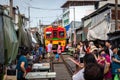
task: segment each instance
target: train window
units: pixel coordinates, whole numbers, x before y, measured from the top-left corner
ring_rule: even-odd
[[[46,32],[46,38],[52,38],[52,33],[50,32]]]
[[[57,31],[53,31],[53,37],[56,38],[57,38]]]
[[[60,31],[59,33],[59,37],[64,37],[64,31]]]

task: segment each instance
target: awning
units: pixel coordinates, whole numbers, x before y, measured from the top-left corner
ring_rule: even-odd
[[[68,31],[70,27],[70,25],[66,25],[68,26],[65,26],[66,31]]]
[[[120,36],[115,36],[113,37],[112,37],[108,40],[115,40],[120,39]]]
[[[36,39],[34,38],[32,32],[31,34],[32,42],[35,43],[37,43]]]
[[[115,40],[120,39],[120,35],[118,34],[120,34],[120,30],[110,33],[106,34],[109,36],[109,40]]]
[[[89,27],[87,37],[88,40],[97,40],[95,39],[103,40],[107,40],[108,38],[107,34],[109,31],[108,24],[105,19],[100,21],[99,21],[97,25]]]

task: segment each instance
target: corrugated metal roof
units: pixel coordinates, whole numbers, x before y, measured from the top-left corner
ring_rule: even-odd
[[[98,9],[94,12],[82,18],[83,21],[88,19],[96,15],[97,15],[102,12],[112,7],[115,7],[115,4],[107,3],[107,4]],[[120,5],[117,6],[120,7]]]
[[[91,2],[95,3],[93,2],[98,2],[102,0],[68,0],[60,7],[62,8],[67,7],[69,6],[67,5],[72,6],[68,4],[75,3],[84,3],[82,4],[89,2],[90,3]],[[75,6],[75,5],[74,4],[74,6]],[[77,4],[77,6],[78,6],[78,5]]]

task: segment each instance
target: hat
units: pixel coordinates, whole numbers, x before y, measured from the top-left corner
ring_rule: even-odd
[[[91,46],[94,45],[94,42],[90,41],[92,42],[89,42],[89,46],[90,44]]]
[[[95,46],[91,46],[90,51],[91,52],[93,52],[94,51],[99,49]]]

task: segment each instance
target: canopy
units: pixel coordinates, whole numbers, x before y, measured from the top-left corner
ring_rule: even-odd
[[[11,18],[7,16],[3,16],[3,22],[4,26],[3,27],[4,33],[4,37],[5,41],[4,39],[5,46],[4,44],[5,48],[5,52],[6,50],[5,55],[5,56],[7,63],[9,61],[10,64],[13,60],[15,60],[16,57],[18,52],[18,47],[19,45],[16,33],[14,27],[14,23],[13,23]]]
[[[68,26],[65,26],[66,31],[68,31],[70,27],[70,25],[66,25]]]
[[[4,62],[4,42],[3,29],[2,16],[0,14],[0,63],[3,64]]]

